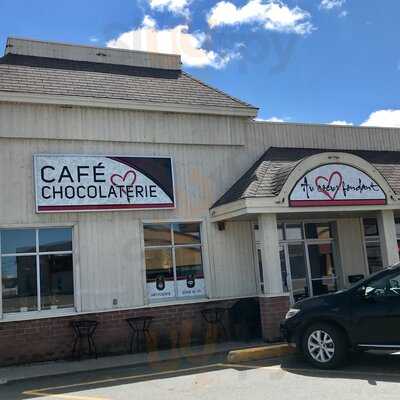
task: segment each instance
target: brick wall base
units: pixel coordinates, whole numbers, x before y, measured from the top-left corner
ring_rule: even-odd
[[[280,296],[276,297],[259,297],[260,311],[261,317],[262,335],[264,340],[270,342],[277,341],[281,339],[280,330],[280,323],[284,317],[289,308],[289,296]]]
[[[128,352],[130,330],[126,322],[126,318],[145,316],[151,316],[155,317],[150,328],[154,343],[148,343],[148,350],[183,347],[215,342],[222,338],[215,329],[204,321],[201,312],[204,308],[218,307],[231,308],[238,300],[216,301],[170,306],[162,306],[130,310],[105,312],[67,317],[61,317],[13,322],[0,322],[0,366],[40,361],[44,361],[70,358],[74,336],[70,321],[81,319],[87,319],[99,321],[95,336],[95,341],[97,349],[99,355],[120,354]],[[224,323],[230,339],[235,338],[233,333],[238,330],[233,325],[228,311],[224,318]],[[258,299],[251,299],[255,304],[258,309]]]

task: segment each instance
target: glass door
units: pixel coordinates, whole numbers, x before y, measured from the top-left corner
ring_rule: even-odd
[[[333,252],[333,243],[321,243],[319,244],[308,244],[307,246],[312,286],[312,294],[315,296],[337,291],[337,283],[335,271]]]
[[[295,302],[308,297],[333,292],[337,290],[337,280],[335,266],[335,237],[333,224],[326,222],[304,222],[300,223],[286,223],[280,224],[280,228],[283,233],[280,243],[281,264],[282,270],[282,278],[286,277],[284,284],[291,295],[291,300]],[[287,274],[283,275],[284,267],[286,268]]]
[[[337,258],[335,248],[335,244],[336,231],[334,223],[328,222],[286,222],[288,223],[278,223],[280,264],[281,264],[282,288],[284,292],[289,292],[291,301],[295,302],[308,297],[333,292],[337,290],[337,278],[335,264]],[[257,230],[255,230],[256,248],[256,261],[258,265],[258,273],[262,294],[265,291],[260,244]]]

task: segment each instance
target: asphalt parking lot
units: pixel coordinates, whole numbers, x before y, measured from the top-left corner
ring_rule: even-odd
[[[372,354],[366,353],[352,356],[351,363],[338,370],[332,371],[322,371],[312,368],[297,356],[290,356],[282,359],[268,360],[238,364],[228,364],[224,355],[190,358],[141,366],[109,369],[100,371],[12,382],[0,386],[0,400],[39,399],[94,400],[128,400],[137,399],[144,400],[157,398],[178,400],[183,399],[277,399],[281,400],[292,399],[322,400],[341,399],[369,399],[373,398],[388,399],[398,399],[400,388],[400,354],[377,353]]]

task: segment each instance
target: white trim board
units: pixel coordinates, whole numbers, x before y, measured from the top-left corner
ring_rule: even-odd
[[[177,104],[142,102],[120,99],[111,99],[88,97],[43,94],[0,91],[0,102],[11,102],[37,104],[47,104],[65,106],[72,106],[119,109],[131,110],[154,111],[181,113],[216,115],[225,115],[243,117],[256,117],[258,109],[245,107],[218,107],[196,106]]]

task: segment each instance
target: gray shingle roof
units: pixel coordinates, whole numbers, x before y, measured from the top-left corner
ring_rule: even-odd
[[[16,92],[53,95],[61,95],[121,100],[128,100],[137,102],[174,104],[217,108],[222,107],[226,108],[256,110],[253,106],[234,98],[195,79],[183,71],[89,62],[8,54],[0,59],[0,91]]]
[[[274,197],[278,195],[290,174],[297,164],[307,157],[324,152],[343,152],[353,154],[364,159],[373,165],[382,175],[396,194],[400,194],[400,152],[390,151],[376,151],[325,149],[297,148],[282,148],[270,147],[262,156],[248,171],[244,173],[240,179],[210,208],[212,208],[235,201],[246,198],[265,197]]]

